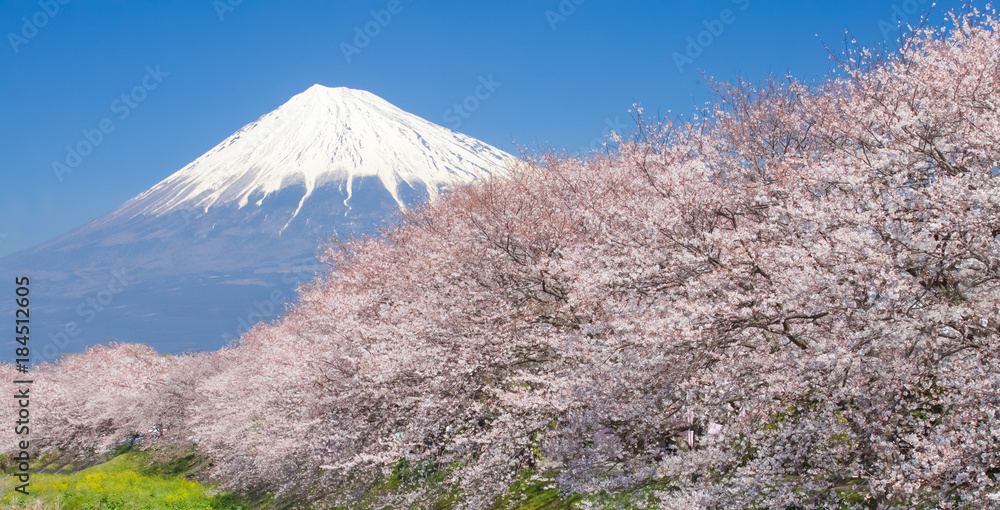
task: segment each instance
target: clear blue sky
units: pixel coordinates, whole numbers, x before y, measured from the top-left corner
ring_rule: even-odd
[[[884,29],[902,19],[913,24],[930,9],[932,23],[940,24],[947,10],[963,6],[961,1],[901,0],[783,1],[749,0],[664,1],[552,0],[491,2],[439,0],[218,1],[0,0],[0,205],[0,256],[29,247],[102,215],[184,166],[244,125],[315,83],[369,90],[405,110],[432,121],[461,131],[508,151],[541,146],[576,151],[598,139],[611,125],[629,125],[631,103],[640,102],[648,112],[687,112],[711,98],[698,70],[725,81],[741,76],[754,80],[787,72],[807,81],[825,76],[832,67],[823,43],[840,50],[848,29],[861,44],[896,46],[897,32]],[[68,145],[77,145],[107,117],[111,131],[59,181],[52,162],[66,163]],[[492,77],[494,90],[465,118],[446,111],[475,93],[479,83]],[[144,85],[148,86],[128,104],[119,97]],[[695,56],[679,71],[677,55]],[[375,37],[354,39],[365,29]],[[345,43],[357,47],[345,58]],[[162,73],[147,79],[147,67]]]

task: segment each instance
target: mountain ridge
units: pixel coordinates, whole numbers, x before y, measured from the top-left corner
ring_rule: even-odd
[[[488,168],[502,165],[510,156],[489,145],[407,113],[370,92],[342,87],[330,88],[317,84],[298,94],[275,110],[245,126],[194,161],[123,205],[122,212],[136,214],[160,214],[181,208],[207,209],[218,203],[237,202],[239,208],[245,207],[254,191],[268,194],[293,184],[301,184],[306,188],[305,201],[312,190],[329,182],[346,182],[346,192],[350,198],[354,178],[377,176],[402,209],[406,206],[398,196],[400,182],[425,184],[431,200],[437,197],[443,186],[467,183],[490,173]],[[455,146],[465,150],[433,151],[428,139],[436,146]],[[305,132],[286,136],[295,127]],[[380,151],[373,143],[390,149]]]
[[[285,300],[294,296],[295,287],[323,268],[316,256],[319,246],[331,238],[375,233],[405,209],[436,198],[449,189],[503,173],[514,157],[485,143],[403,111],[370,92],[315,85],[238,130],[197,159],[110,212],[33,247],[0,258],[0,273],[32,274],[39,283],[33,292],[42,318],[37,327],[40,337],[61,335],[65,324],[77,323],[82,331],[66,349],[77,350],[109,338],[146,343],[166,352],[220,348],[219,338],[231,338],[236,324],[249,322],[246,311],[251,304],[269,303],[265,308],[280,313],[283,303],[273,297],[277,291]],[[98,314],[82,317],[78,304],[104,291],[110,275],[117,271],[134,275],[134,281]]]

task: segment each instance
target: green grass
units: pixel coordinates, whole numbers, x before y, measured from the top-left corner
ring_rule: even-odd
[[[0,500],[0,510],[19,509],[42,510],[56,509],[113,510],[149,509],[220,510],[249,510],[253,508],[284,508],[290,501],[257,501],[253,504],[247,498],[227,493],[215,494],[211,487],[185,479],[205,469],[205,462],[192,450],[155,454],[134,451],[122,453],[103,463],[69,474],[64,464],[52,459],[47,464],[47,473],[32,474],[29,499],[13,492],[10,481],[4,481],[5,489]],[[426,491],[416,506],[430,510],[451,510],[462,497],[456,487],[445,482],[446,474],[427,463],[412,464],[401,460],[389,475],[370,485],[347,507],[339,508],[381,510],[389,508],[378,502],[418,490]],[[525,472],[493,506],[493,510],[571,510],[584,500],[596,503],[596,507],[631,509],[631,490],[619,494],[567,495],[560,493],[550,476],[536,476],[531,472]]]
[[[193,469],[199,461],[193,453],[177,456],[166,462],[151,462],[153,456],[145,452],[130,452],[115,457],[109,461],[71,474],[32,474],[29,497],[13,492],[10,480],[4,481],[5,489],[1,500],[3,508],[25,508],[103,510],[181,509],[186,510],[232,510],[249,509],[250,505],[237,496],[228,493],[214,494],[212,488],[195,481],[186,480],[183,475]]]
[[[58,509],[111,510],[152,509],[218,510],[285,509],[315,501],[333,487],[303,487],[299,493],[277,501],[265,494],[257,498],[217,492],[214,488],[189,479],[205,471],[208,462],[193,450],[175,450],[157,454],[135,451],[121,453],[106,462],[73,472],[66,462],[56,456],[39,463],[45,472],[32,474],[29,498],[13,492],[13,480],[9,477],[1,481],[0,510],[43,510]],[[393,510],[386,503],[407,494],[423,494],[410,507],[431,510],[451,510],[464,496],[455,484],[447,482],[448,472],[428,463],[408,463],[401,460],[387,476],[366,482],[362,477],[338,487],[341,498],[352,502],[333,510]],[[618,491],[604,491],[588,494],[564,494],[558,488],[552,472],[525,471],[521,474],[504,495],[494,503],[491,510],[570,510],[583,507],[628,510],[657,506],[656,493],[677,490],[668,480],[657,480]],[[864,493],[853,486],[838,487],[838,496],[847,504],[862,504]]]
[[[385,503],[396,497],[419,492],[423,494],[421,498],[411,502],[411,508],[427,510],[452,510],[462,499],[462,493],[455,485],[446,482],[447,473],[434,467],[429,463],[409,463],[400,460],[389,475],[369,485],[360,493],[353,496],[349,505],[335,507],[331,510],[396,510],[391,504]],[[551,479],[544,477],[533,477],[531,472],[524,472],[510,488],[507,493],[492,505],[491,510],[569,510],[576,508],[575,504],[584,499],[583,496],[566,496],[560,493]],[[345,486],[341,495],[352,493],[350,488]]]
[[[520,510],[570,510],[583,497],[578,495],[567,497],[563,496],[552,481],[544,478],[540,479],[533,477],[530,472],[525,472],[519,478],[504,497],[503,497],[493,506],[493,510],[515,509]]]

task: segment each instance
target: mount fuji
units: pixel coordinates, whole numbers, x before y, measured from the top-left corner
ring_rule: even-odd
[[[455,187],[504,173],[514,158],[499,149],[412,115],[366,91],[315,85],[240,130],[185,167],[109,213],[52,240],[0,259],[0,275],[30,275],[32,282],[34,361],[51,361],[61,353],[110,340],[147,343],[163,353],[219,349],[258,321],[275,319],[300,283],[311,279],[319,268],[316,250],[332,236],[368,234],[395,218],[398,212],[435,198]]]

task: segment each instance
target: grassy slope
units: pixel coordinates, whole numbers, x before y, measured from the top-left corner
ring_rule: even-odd
[[[208,465],[191,450],[156,456],[147,452],[133,451],[116,456],[109,461],[79,470],[55,459],[41,460],[45,472],[32,475],[29,498],[12,492],[11,479],[3,480],[4,490],[0,500],[0,510],[25,509],[37,510],[60,509],[114,510],[172,508],[190,510],[198,509],[249,510],[253,508],[288,508],[292,504],[286,501],[276,506],[270,499],[255,501],[228,493],[216,494],[212,487],[190,480],[204,471]],[[354,509],[381,509],[374,502],[376,498],[407,493],[417,489],[428,490],[419,507],[440,510],[451,509],[459,495],[450,487],[442,483],[439,474],[400,464],[391,475],[374,485],[349,508]],[[588,500],[598,504],[594,507],[630,508],[614,495],[579,496],[565,497],[547,480],[531,479],[527,474],[509,490],[509,494],[494,505],[494,510],[571,510],[579,501]]]
[[[154,456],[145,452],[130,452],[115,457],[107,462],[70,473],[72,466],[54,466],[50,462],[48,472],[32,474],[29,498],[12,491],[11,480],[5,480],[0,508],[7,509],[31,508],[36,509],[95,509],[108,510],[173,508],[188,510],[220,509],[227,510],[247,509],[251,506],[243,499],[231,494],[215,494],[212,488],[185,478],[202,468],[194,452],[182,452],[165,461],[151,462]]]
[[[156,454],[140,451],[122,453],[105,462],[80,469],[57,458],[41,459],[37,462],[43,472],[32,474],[29,498],[13,492],[13,479],[8,476],[0,481],[0,510],[48,510],[52,509],[119,510],[133,509],[236,510],[286,510],[298,507],[311,498],[292,498],[275,501],[268,495],[252,498],[218,491],[196,480],[202,478],[209,464],[193,450],[177,450]],[[559,492],[551,478],[524,473],[510,488],[507,494],[493,505],[492,510],[571,510],[580,508],[629,510],[636,508],[636,499],[656,507],[654,491],[671,491],[670,484],[659,480],[626,492],[567,496]],[[424,466],[400,463],[389,476],[357,492],[350,505],[331,510],[394,510],[394,506],[377,503],[389,497],[411,494],[423,494],[411,507],[432,510],[451,510],[462,495],[444,481],[444,474]],[[862,493],[843,491],[844,503],[862,504]],[[341,487],[341,495],[353,492],[351,487]]]

